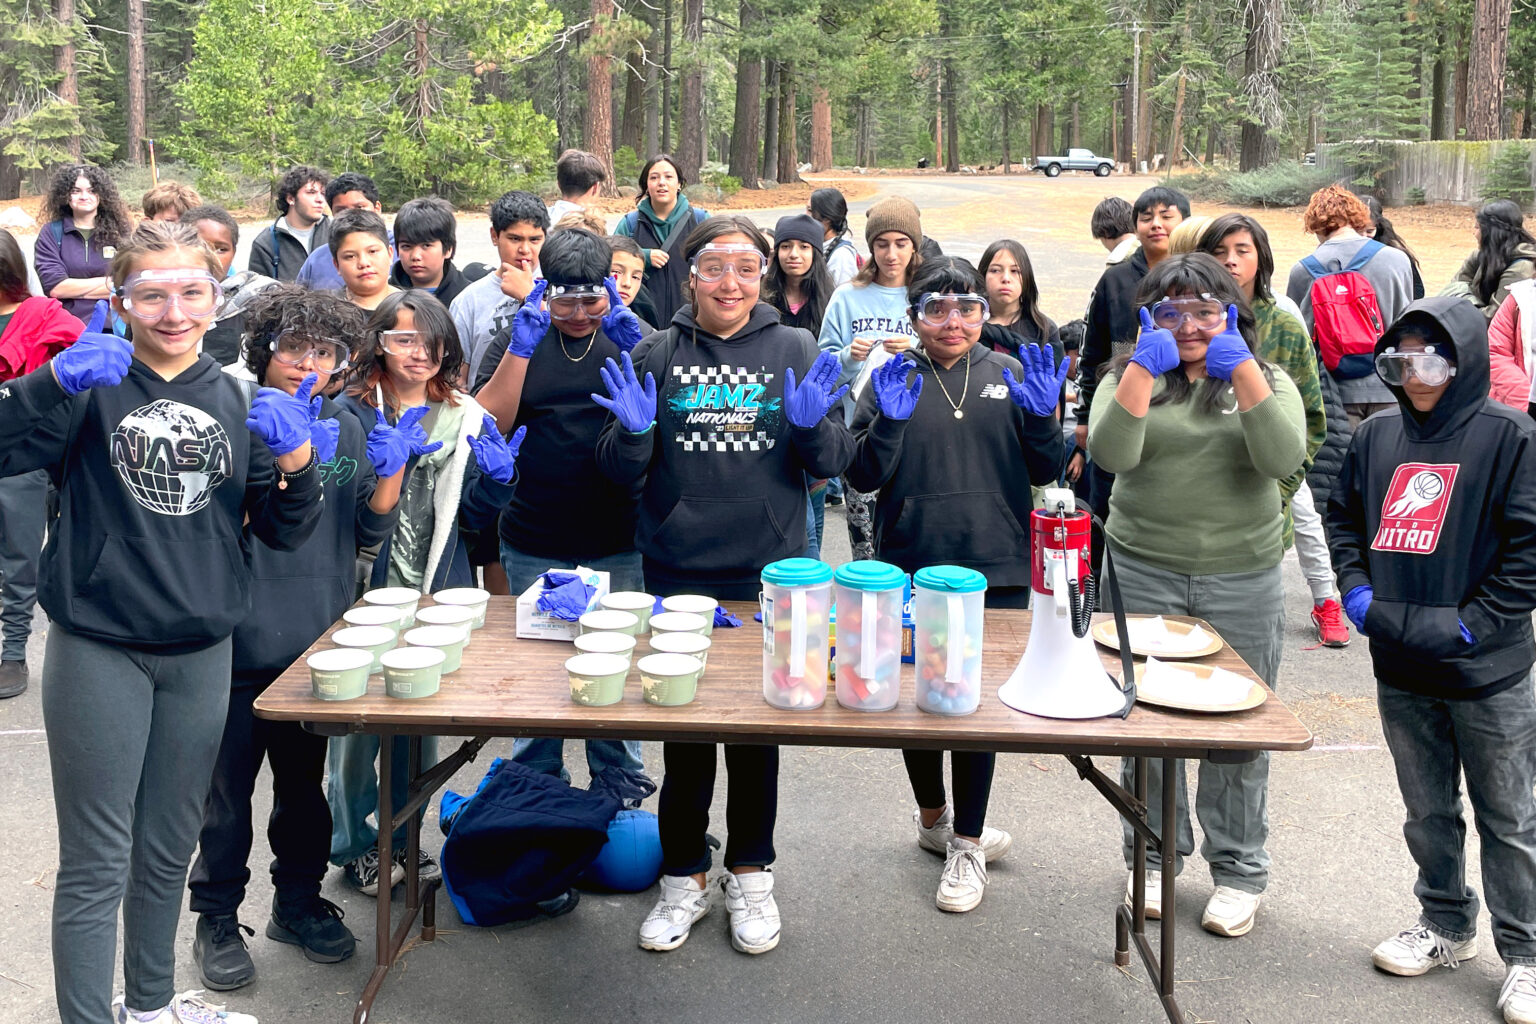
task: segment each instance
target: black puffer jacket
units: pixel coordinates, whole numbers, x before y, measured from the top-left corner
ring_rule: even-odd
[[[1327,425],[1325,441],[1317,453],[1307,476],[1307,482],[1312,493],[1315,507],[1321,513],[1327,506],[1329,498],[1342,466],[1352,433],[1337,384],[1319,361],[1318,373]]]

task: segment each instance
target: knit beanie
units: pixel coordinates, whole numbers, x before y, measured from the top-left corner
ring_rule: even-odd
[[[866,243],[872,247],[875,239],[883,233],[894,231],[907,235],[915,248],[920,244],[923,236],[918,208],[908,199],[901,197],[889,197],[873,205],[866,214]]]
[[[776,223],[774,235],[775,245],[790,240],[798,240],[809,244],[812,248],[821,249],[826,232],[820,222],[805,214],[781,217]]]

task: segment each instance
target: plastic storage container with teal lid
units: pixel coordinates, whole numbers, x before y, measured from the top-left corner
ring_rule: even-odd
[[[839,566],[834,574],[837,607],[836,696],[840,705],[853,710],[882,711],[894,708],[899,701],[902,633],[902,607],[907,576],[897,566],[874,560],[858,560]]]
[[[766,703],[784,710],[809,710],[822,706],[826,693],[833,569],[825,563],[811,558],[790,558],[771,563],[762,570],[761,606],[763,627],[763,693]]]
[[[915,635],[914,650],[917,704],[921,710],[943,715],[964,715],[976,711],[980,698],[986,577],[978,571],[958,566],[944,565],[923,568],[913,575]]]
[[[988,585],[987,578],[981,572],[960,566],[948,565],[926,567],[917,571],[913,576],[914,586],[936,591],[961,594],[985,591]]]

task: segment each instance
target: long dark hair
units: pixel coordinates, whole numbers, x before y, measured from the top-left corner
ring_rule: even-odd
[[[847,222],[848,207],[845,196],[839,189],[832,187],[825,187],[814,190],[811,194],[808,205],[810,215],[815,218],[826,221],[836,237],[827,243],[834,244],[849,230]]]
[[[1420,266],[1416,256],[1404,240],[1396,231],[1392,223],[1384,214],[1382,206],[1377,197],[1365,195],[1361,197],[1369,211],[1374,229],[1373,237],[1376,241],[1399,250],[1408,256],[1416,274],[1420,274]]]
[[[679,163],[671,154],[661,153],[651,157],[641,168],[638,178],[638,190],[635,201],[637,207],[642,200],[648,197],[647,185],[649,173],[656,164],[665,162],[672,166],[677,176],[678,183],[677,194],[678,201],[685,198],[682,193],[684,188],[689,184],[682,171]]]
[[[21,249],[15,238],[10,231],[0,228],[0,300],[9,303],[20,303],[31,297],[28,279],[27,265]]]
[[[1254,298],[1269,302],[1275,301],[1270,284],[1275,268],[1273,253],[1266,231],[1256,220],[1244,214],[1230,213],[1216,218],[1207,225],[1197,242],[1197,250],[1215,257],[1217,249],[1223,240],[1232,234],[1242,231],[1248,232],[1253,240],[1258,264],[1254,285]]]
[[[819,336],[822,321],[835,286],[827,266],[826,258],[820,246],[812,246],[811,266],[798,283],[804,302],[798,312],[791,312],[785,293],[787,278],[780,265],[778,257],[779,242],[775,242],[762,289],[762,299],[778,309],[782,323],[788,326],[804,328]]]
[[[1013,256],[1019,267],[1021,278],[1020,299],[1020,318],[1028,317],[1038,329],[1042,340],[1048,337],[1053,324],[1040,310],[1038,286],[1027,251],[1020,242],[1010,239],[993,241],[985,250],[980,261],[980,272],[984,282],[991,263],[999,252],[1006,251]]]
[[[1226,269],[1207,253],[1197,252],[1167,257],[1146,275],[1139,286],[1134,300],[1137,307],[1150,306],[1165,296],[1195,295],[1208,297],[1224,306],[1236,304],[1239,318],[1238,328],[1250,351],[1254,351],[1257,334],[1254,314]],[[1165,390],[1151,398],[1151,405],[1179,403],[1194,399],[1200,412],[1213,415],[1222,412],[1221,398],[1231,386],[1228,382],[1209,376],[1197,385],[1190,381],[1180,365],[1162,375]],[[1110,364],[1117,375],[1123,375],[1133,353],[1126,350]],[[1271,368],[1260,360],[1266,379],[1273,384]]]
[[[1536,239],[1525,229],[1523,212],[1518,204],[1510,200],[1497,200],[1481,206],[1476,215],[1476,222],[1481,232],[1478,250],[1473,259],[1471,288],[1484,304],[1490,301],[1499,284],[1499,279],[1512,262],[1530,256],[1518,253],[1515,249],[1522,244],[1536,246]]]
[[[454,323],[446,308],[432,295],[420,289],[407,289],[389,294],[367,318],[367,331],[347,392],[369,406],[376,406],[376,387],[382,390],[386,403],[399,409],[399,398],[390,379],[383,357],[380,333],[394,328],[401,308],[412,311],[416,331],[440,343],[442,356],[439,370],[426,385],[427,401],[456,405],[455,387],[463,362],[463,349]]]
[[[44,224],[73,216],[68,199],[78,177],[86,177],[98,198],[98,209],[91,240],[100,247],[115,246],[133,232],[133,219],[115,184],[102,168],[86,164],[70,164],[60,168],[52,175],[42,210]]]

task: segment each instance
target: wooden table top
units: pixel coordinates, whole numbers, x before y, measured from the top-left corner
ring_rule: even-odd
[[[902,697],[896,709],[884,712],[851,711],[838,706],[831,690],[823,707],[805,712],[774,709],[762,696],[762,634],[753,603],[726,603],[743,622],[742,628],[717,628],[694,703],[678,707],[656,707],[642,700],[637,669],[631,668],[622,702],[600,708],[572,703],[563,662],[577,652],[570,642],[518,639],[515,635],[515,597],[492,597],[484,627],[474,632],[459,671],[444,676],[439,694],[409,701],[386,696],[381,675],[371,677],[367,695],[346,702],[314,699],[304,657],[327,646],[334,626],[260,695],[254,708],[262,718],[313,723],[319,731],[450,735],[602,737],[684,741],[996,750],[1006,752],[1077,753],[1202,757],[1265,750],[1305,750],[1313,744],[1310,732],[1273,693],[1255,710],[1216,715],[1167,711],[1138,703],[1126,719],[1055,720],[1019,713],[995,697],[1023,655],[1029,631],[1030,612],[988,608],[985,621],[982,700],[976,713],[960,717],[933,715],[916,708],[914,666],[903,665]],[[1256,681],[1249,667],[1228,647],[1196,663],[1217,665]],[[1117,652],[1099,648],[1105,664],[1118,679],[1121,664]],[[642,635],[635,659],[648,652]]]

